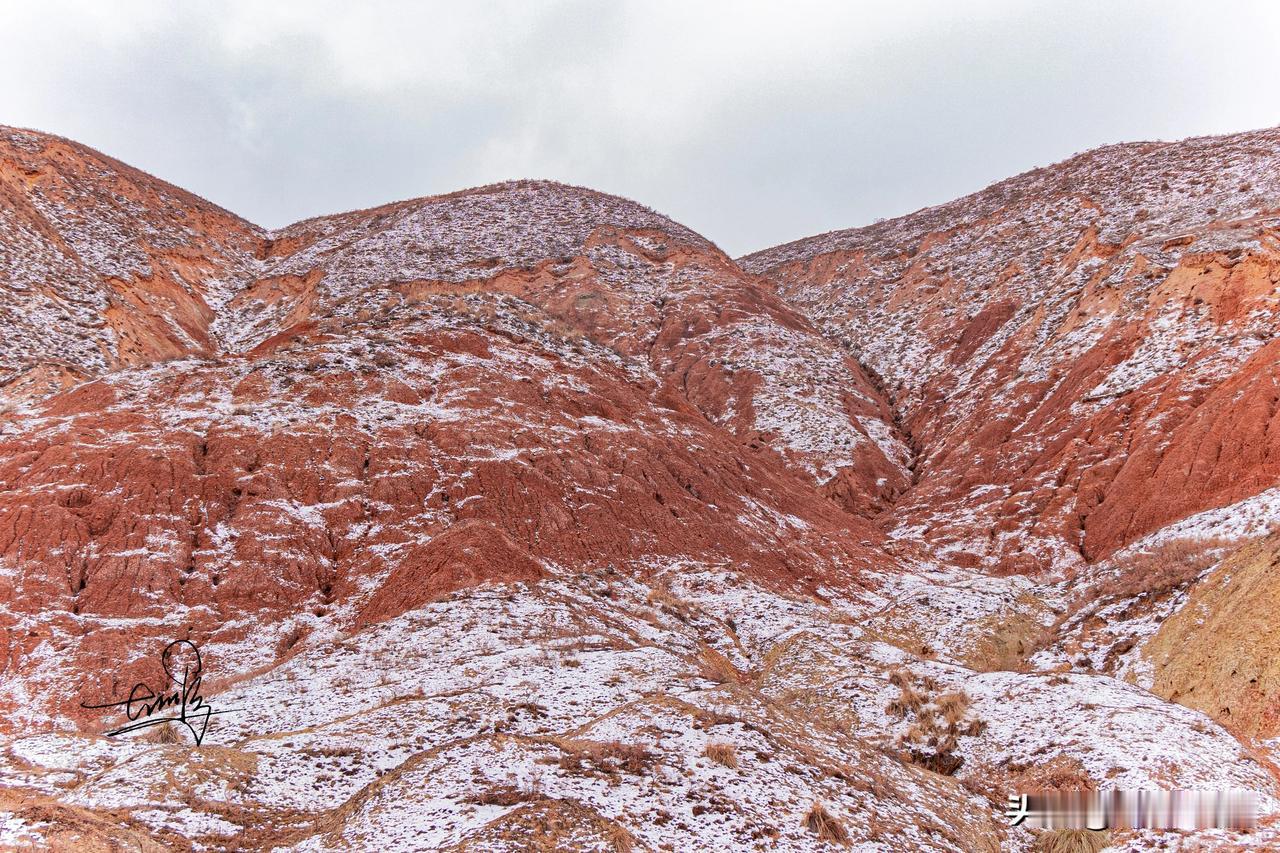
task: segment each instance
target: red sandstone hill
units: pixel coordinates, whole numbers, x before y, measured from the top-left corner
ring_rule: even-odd
[[[1101,786],[1252,789],[1277,812],[1275,667],[1280,625],[1265,613],[1277,541],[1259,539],[1275,512],[1275,370],[1280,132],[1103,149],[899,220],[786,245],[734,262],[703,237],[627,199],[549,182],[512,182],[305,221],[271,232],[81,145],[30,131],[0,129],[0,839],[0,844],[99,849],[810,849],[845,839],[871,850],[1027,850],[1037,837],[998,818],[1010,789]],[[158,649],[179,636],[200,644],[216,718],[198,749],[183,735],[104,738],[108,716],[82,706],[159,679]],[[1211,634],[1247,625],[1248,650],[1224,654]],[[1157,834],[1116,836],[1134,850],[1167,843]],[[1267,822],[1248,842],[1266,848],[1280,830]]]
[[[107,158],[53,138],[9,130],[5,152],[5,192],[22,200],[8,244],[37,250],[7,259],[24,341],[6,355],[11,412],[0,435],[0,553],[11,570],[3,585],[8,667],[25,675],[41,643],[69,644],[86,658],[43,671],[50,679],[92,661],[103,679],[131,657],[126,642],[144,619],[157,634],[188,628],[203,642],[231,644],[304,612],[344,626],[382,621],[463,586],[540,577],[549,565],[571,570],[682,559],[729,564],[783,587],[845,586],[883,557],[878,530],[862,518],[906,485],[905,450],[894,436],[888,407],[852,359],[704,239],[639,205],[595,192],[543,182],[512,183],[308,221],[270,234]],[[28,297],[68,306],[66,324],[28,316]],[[79,383],[50,397],[31,375]],[[71,230],[92,252],[59,235]]]
[[[1099,558],[1188,515],[1242,501],[1275,486],[1280,475],[1280,341],[1280,130],[1225,137],[1112,146],[1007,180],[970,197],[872,226],[813,237],[743,258],[743,268],[775,278],[788,300],[881,377],[918,458],[915,487],[896,504],[886,527],[988,570],[1040,572]]]

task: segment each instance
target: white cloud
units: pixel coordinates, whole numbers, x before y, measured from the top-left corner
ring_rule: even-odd
[[[1280,122],[1270,45],[1280,43],[1280,6],[1268,3],[955,2],[791,3],[689,2],[260,3],[242,1],[204,4],[60,2],[0,5],[6,47],[0,54],[0,121],[78,138],[266,224],[513,177],[551,177],[628,195],[674,216],[735,253],[940,202],[1011,174],[1107,142],[1234,131]]]

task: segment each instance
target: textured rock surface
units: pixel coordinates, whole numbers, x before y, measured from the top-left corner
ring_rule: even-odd
[[[20,130],[0,128],[0,325],[0,386],[9,398],[28,388],[37,393],[66,386],[109,369],[218,349],[209,324],[246,277],[252,276],[263,231],[214,205],[72,141]]]
[[[7,672],[32,688],[87,670],[107,688],[130,677],[123,634],[189,631],[198,642],[254,643],[254,633],[304,614],[367,625],[476,583],[536,578],[544,567],[643,566],[651,559],[677,557],[733,564],[783,587],[856,584],[860,571],[883,561],[876,527],[841,510],[875,505],[905,483],[904,450],[894,439],[888,408],[854,362],[703,239],[640,206],[598,193],[546,183],[519,183],[312,221],[266,236],[226,214],[207,213],[218,245],[236,240],[253,251],[208,262],[225,287],[201,331],[198,355],[160,348],[113,361],[65,363],[82,381],[64,394],[16,397],[0,438],[0,547],[5,564]],[[77,192],[115,199],[127,168],[89,154]],[[49,687],[34,704],[25,691],[10,695],[4,709],[28,720],[69,704],[67,690]],[[63,161],[66,142],[13,132],[21,162]],[[27,279],[59,280],[60,268],[24,266]],[[152,323],[172,320],[169,303],[153,306]],[[66,210],[92,217],[76,195]],[[148,198],[186,197],[151,187]],[[270,649],[250,648],[256,666]],[[837,500],[814,499],[815,485]]]
[[[1272,545],[1240,544],[1266,533],[1280,504],[1274,442],[1280,132],[1104,149],[900,220],[769,250],[738,263],[683,226],[627,200],[548,182],[514,182],[305,221],[272,233],[66,139],[0,129],[0,523],[0,844],[118,847],[530,849],[815,849],[816,803],[863,849],[1026,850],[1036,838],[1001,821],[1006,794],[1050,778],[1105,787],[1247,788],[1278,809],[1273,678],[1237,664],[1274,646]],[[158,651],[179,636],[200,644],[213,717],[204,745],[98,734],[119,718],[80,706],[162,681]],[[1233,659],[1214,639],[1239,629],[1256,639]],[[1116,839],[1128,849],[1181,843],[1132,832]],[[1271,817],[1243,843],[1265,849],[1280,831]]]
[[[1280,596],[1280,542],[1274,537],[1240,550],[1221,563],[1191,592],[1188,602],[1160,625],[1159,631],[1142,646],[1142,655],[1152,663],[1152,689],[1156,694],[1200,710],[1249,737],[1272,739],[1280,737],[1280,624],[1276,611]]]
[[[862,229],[826,234],[743,258],[744,268],[776,277],[788,297],[883,379],[917,454],[916,485],[894,508],[895,535],[928,542],[956,559],[1000,571],[1040,572],[1100,557],[1193,513],[1234,503],[1273,486],[1280,471],[1276,337],[1280,284],[1280,131],[1270,130],[1230,137],[1112,146],[1005,181],[970,197]]]

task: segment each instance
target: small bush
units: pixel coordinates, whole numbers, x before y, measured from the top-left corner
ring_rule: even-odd
[[[804,820],[804,826],[823,840],[840,845],[847,846],[850,840],[847,832],[837,818],[829,812],[821,802],[815,801],[812,805]]]
[[[1082,829],[1065,829],[1061,830],[1041,832],[1031,849],[1037,853],[1097,853],[1110,845],[1110,832]]]
[[[727,743],[708,743],[704,751],[705,756],[715,762],[729,768],[737,768],[739,764],[735,745]]]
[[[147,742],[166,745],[182,743],[182,739],[177,732],[174,725],[168,724],[153,726],[141,738]]]
[[[1225,543],[1219,539],[1184,539],[1169,540],[1152,551],[1133,555],[1118,566],[1119,570],[1117,575],[1104,581],[1073,603],[1070,612],[1077,612],[1085,605],[1093,601],[1130,599],[1145,595],[1157,599],[1184,587],[1197,579],[1199,575],[1218,561],[1217,551]]]

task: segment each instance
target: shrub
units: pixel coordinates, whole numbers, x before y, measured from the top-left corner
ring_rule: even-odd
[[[708,743],[704,751],[705,756],[715,762],[729,768],[737,768],[739,764],[735,745],[727,743]]]
[[[1110,845],[1110,832],[1082,829],[1064,829],[1066,830],[1047,831],[1040,834],[1031,849],[1037,853],[1097,853]]]
[[[829,812],[821,802],[815,801],[812,805],[804,820],[804,825],[822,840],[841,845],[847,846],[850,840],[847,832],[837,818]]]
[[[1184,538],[1167,541],[1151,551],[1133,555],[1119,564],[1117,575],[1102,582],[1073,604],[1072,611],[1077,611],[1090,600],[1127,599],[1145,595],[1155,598],[1160,598],[1191,583],[1204,571],[1218,561],[1218,551],[1225,543],[1220,539],[1198,539]]]

